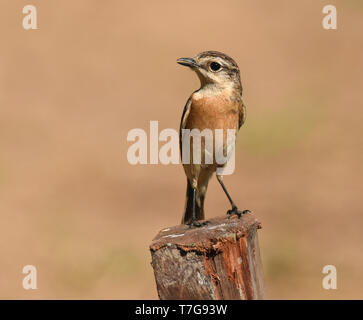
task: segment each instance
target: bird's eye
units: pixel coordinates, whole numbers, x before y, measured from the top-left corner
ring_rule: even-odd
[[[215,72],[219,70],[220,70],[221,66],[220,64],[216,62],[212,62],[210,65],[210,67],[211,71]]]

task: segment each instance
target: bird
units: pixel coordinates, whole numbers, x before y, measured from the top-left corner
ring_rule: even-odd
[[[177,58],[177,63],[190,69],[196,73],[200,81],[200,88],[191,94],[184,108],[180,123],[179,141],[181,154],[183,159],[183,131],[197,129],[201,131],[208,128],[213,131],[217,129],[223,129],[223,144],[218,146],[225,153],[227,148],[226,133],[227,129],[235,129],[235,136],[246,120],[246,107],[242,99],[242,87],[239,68],[236,62],[226,54],[216,51],[204,51],[191,58]],[[215,155],[211,163],[206,161],[198,163],[191,162],[182,164],[187,178],[187,186],[185,208],[181,223],[194,227],[201,227],[209,221],[199,222],[205,220],[204,203],[209,180],[216,171],[216,177],[229,201],[232,208],[226,212],[229,216],[236,215],[240,218],[242,214],[250,213],[250,209],[240,211],[227,190],[223,180],[223,175],[218,173],[217,168],[222,166],[216,162]],[[203,140],[201,150],[202,156],[206,157],[207,151],[204,147],[207,140]]]

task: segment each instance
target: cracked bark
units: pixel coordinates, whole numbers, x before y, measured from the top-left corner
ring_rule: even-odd
[[[239,218],[235,216],[229,218],[225,216],[209,220],[208,224],[200,228],[190,228],[185,225],[181,225],[161,230],[151,243],[150,248],[154,272],[159,299],[207,299],[218,300],[235,299],[239,300],[252,299],[263,299],[265,295],[263,272],[259,249],[257,231],[261,226],[253,214],[246,214]]]

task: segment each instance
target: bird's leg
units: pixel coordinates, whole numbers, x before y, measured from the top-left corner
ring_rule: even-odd
[[[232,209],[228,210],[227,213],[229,215],[238,215],[238,217],[241,217],[242,214],[251,213],[251,211],[249,210],[245,210],[241,211],[239,210],[229,194],[223,182],[222,177],[222,176],[217,175],[217,179],[221,185],[232,207]]]
[[[202,222],[202,223],[197,220],[196,213],[196,190],[197,189],[193,188],[192,206],[192,219],[190,223],[188,224],[189,226],[189,228],[196,227],[201,227],[209,223],[207,222],[209,221]]]
[[[190,223],[188,224],[190,228],[195,227],[200,227],[203,225],[197,220],[196,215],[196,188],[193,188],[192,205],[192,219]]]

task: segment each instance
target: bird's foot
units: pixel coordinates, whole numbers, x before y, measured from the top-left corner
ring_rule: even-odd
[[[243,214],[250,213],[252,212],[249,210],[245,210],[241,211],[236,207],[231,207],[233,208],[227,211],[227,215],[229,215],[229,217],[234,216],[232,215],[237,215],[239,219]]]
[[[208,221],[201,222],[197,220],[193,220],[188,224],[189,228],[193,228],[194,227],[199,228],[204,226],[208,224],[210,222]]]

